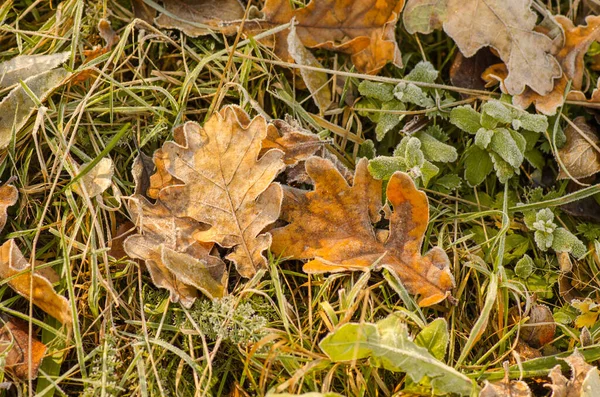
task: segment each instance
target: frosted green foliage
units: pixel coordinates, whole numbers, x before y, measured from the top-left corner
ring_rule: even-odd
[[[483,182],[487,176],[493,169],[493,164],[489,154],[484,150],[476,146],[471,146],[466,150],[465,167],[465,178],[470,186],[476,186]]]
[[[556,224],[552,221],[554,221],[554,215],[550,209],[546,208],[537,212],[535,220],[532,225],[533,229],[544,232],[551,233],[556,229]]]
[[[525,112],[523,112],[522,116],[517,119],[513,120],[513,128],[518,129],[522,128],[522,129],[540,133],[545,132],[548,128],[548,121],[546,116],[542,115],[532,114]],[[520,123],[520,127],[516,127],[515,124],[516,120]]]
[[[372,159],[375,157],[376,153],[375,146],[373,141],[369,139],[367,139],[362,143],[360,144],[357,155],[357,158],[362,158],[364,157],[368,159]]]
[[[406,171],[406,166],[404,158],[400,157],[384,156],[379,156],[369,161],[368,168],[369,171],[372,176],[377,179],[386,180],[390,179],[394,172],[399,171]]]
[[[434,395],[448,395],[449,393],[469,396],[477,394],[477,387],[474,381],[436,358],[427,348],[417,345],[408,334],[408,328],[397,313],[392,313],[389,317],[376,323],[346,323],[325,337],[319,344],[322,351],[334,362],[354,361],[369,358],[369,362],[374,366],[396,372],[405,372],[412,381],[418,383],[428,376],[430,380]],[[440,345],[439,351],[446,350],[444,339],[440,342],[436,338],[435,343]]]
[[[439,168],[429,161],[425,160],[422,166],[418,168],[419,175],[410,175],[414,177],[420,176],[423,182],[424,187],[428,186],[432,178],[436,176],[439,172]]]
[[[364,80],[358,85],[358,90],[361,95],[365,97],[376,99],[383,102],[390,101],[394,99],[393,89],[394,89],[393,85],[379,82],[375,82]]]
[[[231,296],[226,297],[209,301],[205,300],[200,302],[196,310],[191,311],[192,317],[201,330],[209,339],[214,340],[219,338],[244,346],[257,341],[266,335],[265,328],[267,324],[266,318],[256,313],[252,305],[248,302],[240,303],[236,305],[235,299]],[[186,325],[191,328],[192,324]]]
[[[405,80],[420,82],[429,83],[434,83],[438,76],[438,72],[430,62],[422,61],[417,64],[409,74],[405,76]]]
[[[461,186],[462,182],[461,178],[455,174],[448,174],[439,178],[435,181],[435,185],[441,187],[448,192],[458,189]]]
[[[435,101],[431,98],[419,87],[413,83],[401,82],[394,89],[394,96],[399,100],[406,103],[411,103],[424,108],[431,108],[435,106]]]
[[[424,131],[420,131],[414,134],[414,137],[418,138],[421,142],[421,149],[423,152],[426,159],[430,161],[447,163],[448,162],[453,162],[457,160],[458,156],[457,150],[453,147],[440,141],[433,136]]]
[[[400,122],[405,116],[404,115],[389,113],[382,112],[380,114],[378,122],[375,130],[376,134],[376,138],[379,142],[384,138],[387,133],[397,126]],[[404,110],[406,109],[403,103],[399,101],[394,100],[392,101],[385,102],[381,105],[382,110]]]
[[[408,168],[413,168],[415,167],[420,168],[424,164],[425,158],[423,153],[421,149],[421,142],[418,138],[412,137],[404,137],[401,142],[397,151],[400,147],[404,148],[404,152],[396,154],[395,150],[394,154],[405,158],[405,163]]]
[[[502,159],[513,167],[518,169],[524,158],[523,153],[520,149],[509,130],[502,128],[497,128],[494,132],[491,138],[489,148],[494,152],[498,154]]]
[[[493,135],[494,135],[494,130],[490,130],[485,128],[480,128],[477,132],[475,138],[475,144],[482,149],[486,149],[490,143]]]
[[[361,110],[362,109],[381,109],[382,105],[380,101],[370,98],[361,98],[354,106],[360,116],[367,117],[373,122],[376,123],[379,121],[381,114],[380,112],[373,112]]]
[[[449,137],[447,133],[438,125],[430,125],[425,131],[425,132],[441,142],[445,142],[448,141]]]
[[[501,156],[494,152],[490,152],[489,155],[491,159],[498,178],[501,183],[507,183],[510,178],[515,174],[515,170],[518,174],[518,169],[516,170],[507,162],[503,160]]]
[[[476,134],[478,130],[482,127],[480,120],[482,116],[470,106],[464,105],[465,106],[454,107],[450,113],[450,122],[456,126],[460,129],[464,131],[472,134]]]
[[[558,228],[554,231],[553,236],[552,249],[556,252],[568,252],[579,258],[585,255],[587,250],[584,244],[574,235],[565,228]]]
[[[513,119],[511,109],[501,102],[496,100],[491,100],[482,105],[482,113],[485,114],[502,123],[507,124],[511,123]]]
[[[529,255],[525,254],[516,264],[514,270],[517,276],[523,279],[527,279],[533,273],[535,265],[533,259]]]

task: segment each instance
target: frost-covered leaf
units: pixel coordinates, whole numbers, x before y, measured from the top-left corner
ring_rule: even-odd
[[[2,369],[22,380],[35,379],[38,375],[39,368],[47,350],[46,345],[41,342],[34,336],[30,337],[28,322],[15,318],[11,318],[7,321],[4,319],[2,328],[0,330],[0,354],[3,358]],[[28,360],[31,356],[31,361]]]
[[[437,318],[430,323],[417,334],[414,341],[416,345],[426,348],[437,360],[443,360],[445,357],[449,341],[448,324],[444,318]]]
[[[378,156],[373,159],[369,161],[368,166],[369,173],[376,179],[385,180],[389,180],[393,174],[397,171],[405,171],[407,168],[405,163],[404,158],[396,156]]]
[[[586,298],[583,300],[574,299],[570,302],[571,306],[578,310],[580,313],[575,320],[575,325],[577,328],[588,327],[593,327],[597,322],[600,315],[600,305],[589,298]]]
[[[435,184],[436,185],[440,186],[449,191],[452,191],[459,188],[462,184],[462,180],[458,175],[454,174],[449,174],[445,175],[440,177],[441,178],[436,179]]]
[[[472,134],[476,134],[478,130],[482,127],[480,120],[482,116],[470,106],[464,105],[453,108],[450,113],[450,122],[456,126],[460,129],[464,131]]]
[[[560,365],[555,366],[548,375],[553,383],[544,385],[552,390],[552,397],[593,397],[597,395],[600,384],[600,378],[597,367],[587,364],[583,355],[576,349],[571,355],[563,359],[570,366],[572,373],[571,378],[567,379],[562,373]]]
[[[507,183],[510,178],[514,175],[516,170],[512,166],[512,165],[503,160],[501,156],[494,152],[489,153],[491,159],[498,178],[501,183]]]
[[[200,130],[185,130],[184,146],[170,141],[163,145],[164,163],[165,169],[183,184],[168,186],[159,191],[158,198],[176,217],[186,217],[211,226],[208,230],[194,231],[194,238],[201,242],[214,242],[225,248],[235,249],[226,258],[234,262],[239,273],[245,277],[252,277],[259,268],[266,267],[267,261],[263,254],[271,242],[271,234],[262,232],[264,228],[276,221],[279,215],[282,193],[280,185],[272,182],[285,166],[283,159],[284,153],[276,149],[269,150],[259,158],[263,141],[267,135],[267,121],[260,116],[250,120],[248,115],[238,107],[227,106],[210,118]]]
[[[18,190],[12,185],[10,184],[0,185],[0,233],[4,227],[6,223],[7,217],[7,208],[13,205],[17,202],[18,196]]]
[[[439,73],[430,62],[426,61],[421,61],[415,65],[415,67],[403,78],[406,80],[427,83],[434,83],[437,78]]]
[[[574,235],[566,229],[561,227],[556,229],[553,234],[554,236],[552,243],[552,249],[556,252],[567,252],[572,253],[575,257],[579,258],[585,255],[587,250],[584,244]]]
[[[322,0],[309,2],[306,7],[294,9],[288,0],[267,0],[262,10],[263,19],[244,22],[244,31],[255,34],[289,22],[295,17],[298,36],[305,46],[311,48],[320,48],[348,53],[360,73],[377,74],[388,62],[392,62],[397,66],[402,67],[402,60],[395,36],[395,27],[405,0]],[[287,31],[281,31],[263,41],[273,44],[277,55],[287,61],[289,57],[285,43]]]
[[[515,266],[514,270],[516,275],[522,279],[526,279],[533,273],[535,266],[533,259],[529,255],[525,254],[522,258],[518,260]]]
[[[551,54],[553,47],[552,39],[543,34],[535,31],[537,16],[531,9],[531,0],[491,0],[483,2],[476,0],[409,0],[403,15],[404,24],[410,33],[420,32],[427,33],[442,26],[447,34],[453,38],[463,55],[470,58],[480,49],[487,46],[493,47],[507,66],[509,73],[503,84],[511,95],[520,94],[528,86],[544,96],[554,88],[554,78],[560,77],[561,71],[559,64]]]
[[[393,100],[394,96],[393,92],[394,86],[390,84],[378,82],[375,82],[367,80],[362,80],[358,87],[358,90],[361,95],[369,98],[373,98],[383,102]]]
[[[523,153],[508,130],[504,128],[497,128],[491,138],[489,148],[496,153],[506,162],[515,169],[519,168],[524,158]]]
[[[357,158],[364,158],[362,157],[369,159],[369,160],[375,158],[376,154],[376,151],[375,146],[373,141],[369,139],[367,139],[361,144],[360,144],[357,156]]]
[[[68,59],[72,53],[66,52],[43,55],[19,55],[7,61],[0,63],[0,87],[7,87],[17,83],[21,80],[25,80],[30,77],[37,75],[57,67]]]
[[[371,363],[375,366],[396,372],[406,372],[413,382],[419,382],[426,376],[430,378],[435,393],[453,393],[461,395],[471,395],[477,388],[474,382],[464,375],[435,358],[426,348],[417,345],[409,336],[407,326],[400,320],[400,316],[393,314],[375,324],[371,323],[347,323],[325,337],[319,345],[332,361],[341,362],[369,358]]]
[[[20,295],[31,301],[35,305],[51,316],[58,320],[65,325],[71,325],[73,320],[71,314],[70,303],[65,297],[57,294],[54,289],[51,282],[40,271],[29,272],[32,268],[17,246],[15,240],[11,239],[0,246],[0,279],[7,280],[8,285]],[[29,294],[31,290],[34,294]],[[30,290],[31,285],[34,287]]]
[[[509,364],[507,360],[503,365],[505,372],[505,376],[503,380],[494,382],[484,381],[484,386],[477,397],[531,397],[532,395],[530,388],[524,381],[518,380],[510,380],[509,373]]]
[[[482,105],[482,113],[483,113],[493,118],[502,123],[506,124],[511,123],[514,119],[510,108],[500,101],[496,100],[491,100]]]
[[[169,29],[177,29],[183,31],[187,36],[196,37],[209,34],[214,31],[220,31],[226,34],[235,34],[237,30],[235,26],[229,26],[223,27],[221,23],[225,21],[232,21],[244,18],[244,8],[238,0],[220,0],[216,2],[212,0],[169,0],[162,3],[167,13],[163,13],[154,21],[159,27]]]
[[[423,164],[419,169],[419,173],[421,178],[423,182],[424,187],[428,187],[431,180],[434,177],[439,173],[439,168],[430,162],[426,160],[425,160]]]
[[[424,108],[430,108],[434,106],[435,102],[428,95],[425,91],[413,83],[401,82],[394,89],[394,96],[399,100],[405,103],[411,103]]]
[[[489,154],[485,151],[476,146],[471,146],[466,150],[465,167],[465,178],[470,186],[476,186],[483,182],[487,176],[493,169],[493,164]]]
[[[558,150],[558,154],[564,166],[572,178],[579,179],[584,178],[594,174],[600,172],[600,153],[597,148],[600,148],[600,140],[594,130],[585,120],[583,116],[575,118],[574,123],[577,129],[569,124],[565,131],[567,141],[565,145]],[[567,179],[570,177],[561,166],[558,179]]]
[[[20,84],[10,92],[0,103],[0,149],[7,147],[11,140],[13,135],[13,130],[16,133],[25,125],[36,104],[30,97],[25,89]],[[30,91],[42,102],[72,74],[63,68],[58,68],[45,71],[37,75],[30,77],[23,81]]]
[[[73,187],[73,191],[81,196],[85,196],[94,197],[100,195],[111,186],[114,172],[114,165],[111,159],[107,157],[103,158],[86,173]],[[88,164],[87,162],[80,167],[80,170],[85,169]]]
[[[474,142],[479,148],[483,149],[487,149],[495,132],[496,131],[484,128],[481,128],[477,131]]]
[[[387,133],[397,126],[406,115],[385,112],[385,110],[404,110],[406,109],[403,103],[396,100],[391,100],[393,101],[384,102],[381,108],[384,112],[381,113],[375,130],[376,136],[377,141],[381,141]]]
[[[306,86],[310,92],[315,103],[322,113],[332,104],[332,94],[329,82],[329,77],[325,72],[304,68],[300,68],[300,73]],[[303,66],[309,66],[315,68],[324,68],[321,64],[310,51],[306,49],[298,36],[296,32],[296,28],[293,24],[287,37],[288,45],[288,51],[296,64]]]
[[[272,231],[273,236],[272,253],[308,261],[303,268],[307,273],[320,273],[367,269],[374,264],[387,265],[397,273],[405,287],[410,293],[419,294],[418,304],[428,306],[443,300],[449,295],[454,283],[446,253],[437,246],[422,256],[420,249],[429,218],[427,196],[418,190],[409,175],[399,172],[394,173],[387,184],[386,195],[394,210],[390,215],[389,235],[385,241],[379,240],[373,224],[379,220],[380,215],[382,182],[372,178],[367,169],[367,159],[362,159],[358,162],[352,186],[351,187],[330,161],[313,157],[306,162],[307,172],[316,185],[313,192],[287,188],[281,217],[288,225]]]
[[[426,159],[430,161],[447,163],[456,161],[458,157],[457,149],[440,141],[424,131],[420,131],[412,135],[421,141],[421,149]]]

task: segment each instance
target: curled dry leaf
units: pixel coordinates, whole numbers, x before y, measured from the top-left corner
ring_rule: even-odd
[[[283,161],[289,166],[298,164],[308,159],[323,147],[323,143],[317,135],[303,129],[298,125],[293,125],[294,121],[275,120],[271,123],[274,128],[269,127],[267,131],[267,137],[263,140],[261,154],[270,149],[278,149],[284,152]]]
[[[36,105],[22,86],[16,86],[0,103],[0,149],[7,147],[11,140],[13,131],[17,132],[24,126]],[[32,93],[41,101],[44,101],[53,91],[64,83],[71,73],[62,68],[58,68],[45,71],[41,73],[25,79],[24,82]]]
[[[111,186],[114,172],[114,164],[110,158],[103,158],[95,165],[82,177],[81,177],[77,183],[73,185],[73,191],[82,196],[94,197],[100,195]],[[88,163],[84,163],[79,169],[83,170],[87,167]]]
[[[395,27],[400,13],[404,4],[404,0],[312,0],[306,7],[294,10],[288,0],[267,0],[262,10],[264,19],[246,22],[244,30],[251,33],[267,30],[289,22],[295,17],[298,37],[305,46],[311,48],[321,48],[350,54],[353,62],[359,72],[364,73],[375,74],[390,61],[401,68],[402,64],[401,55],[395,37]],[[288,51],[287,39],[288,31],[278,32],[271,40],[277,55],[288,62],[292,60]]]
[[[600,387],[600,378],[597,368],[586,363],[585,358],[576,348],[571,355],[563,359],[568,364],[572,371],[571,379],[567,379],[562,373],[560,365],[555,366],[548,375],[553,382],[550,384],[543,385],[553,390],[551,397],[591,397],[596,396]]]
[[[507,66],[508,74],[504,82],[507,92],[513,95],[521,94],[528,85],[537,93],[544,95],[550,92],[554,86],[554,79],[561,76],[560,66],[551,53],[553,46],[552,40],[543,34],[534,31],[537,16],[531,9],[532,0],[489,0],[482,2],[478,0],[409,0],[403,15],[403,20],[407,30],[411,33],[419,32],[428,33],[442,27],[447,34],[452,37],[465,57],[471,57],[480,49],[487,46],[493,47]]]
[[[189,218],[181,218],[174,216],[168,208],[158,199],[154,204],[138,192],[148,185],[144,162],[149,160],[139,156],[134,163],[133,172],[136,183],[136,193],[131,198],[128,206],[130,214],[136,223],[139,233],[128,237],[123,244],[125,251],[130,257],[144,260],[155,286],[169,290],[171,302],[180,302],[186,307],[191,307],[197,296],[197,289],[213,298],[224,296],[225,265],[218,257],[210,256],[213,243],[201,243],[192,238],[195,232],[206,229],[206,226]]]
[[[221,22],[237,20],[244,18],[244,9],[238,0],[166,0],[163,1],[164,7],[167,12],[160,15],[155,21],[158,26],[162,28],[182,30],[187,36],[196,37],[209,34],[213,31],[218,30],[225,34],[236,34],[236,26],[221,27]],[[142,10],[141,5],[136,5],[135,10]]]
[[[374,225],[380,218],[382,182],[372,178],[368,171],[366,159],[361,159],[356,168],[353,186],[349,184],[331,162],[313,156],[306,163],[306,171],[315,184],[315,191],[308,191],[286,188],[281,218],[290,224],[286,226],[273,230],[273,243],[271,250],[277,255],[294,259],[311,259],[304,266],[304,270],[309,273],[336,272],[350,270],[364,270],[377,263],[391,267],[399,276],[409,292],[420,295],[419,302],[420,306],[428,306],[439,302],[448,297],[455,282],[449,270],[449,260],[445,252],[437,246],[421,257],[420,251],[428,220],[428,202],[425,194],[417,190],[412,180],[407,174],[398,172],[393,175],[387,186],[387,197],[394,209],[390,217],[390,231],[385,241],[378,240]]]
[[[13,205],[17,202],[18,196],[18,191],[12,184],[7,184],[0,187],[0,233],[4,227],[6,223],[7,217],[7,208]]]
[[[484,386],[479,393],[479,397],[528,397],[533,396],[529,387],[525,382],[518,380],[511,381],[509,377],[509,364],[507,360],[503,364],[505,372],[504,380],[492,383],[487,381],[484,382]]]
[[[262,253],[271,245],[271,234],[261,232],[266,227],[278,219],[282,197],[281,185],[271,182],[285,166],[283,159],[284,153],[277,149],[268,150],[258,159],[262,141],[266,138],[268,126],[264,118],[259,116],[252,120],[238,107],[226,107],[219,113],[215,113],[199,131],[184,130],[184,145],[168,141],[162,148],[164,167],[171,175],[182,183],[165,187],[159,191],[158,198],[176,217],[187,217],[211,226],[208,230],[194,232],[194,239],[203,242],[214,242],[225,248],[235,248],[226,258],[234,262],[239,273],[245,277],[253,276],[257,269],[266,267],[266,259]]]
[[[322,113],[332,104],[332,94],[328,83],[330,79],[325,72],[301,68],[300,72],[304,82],[312,95],[314,101]],[[306,49],[296,32],[295,26],[291,26],[287,39],[288,43],[288,51],[293,59],[298,65],[319,68],[324,68],[310,51]]]
[[[33,275],[30,272],[31,266],[24,257],[12,238],[0,246],[0,279],[7,280],[8,285],[19,294],[26,298],[45,312],[58,320],[65,325],[70,325],[72,321],[70,306],[69,301],[64,297],[56,293],[50,281],[39,272],[36,271]],[[30,293],[30,285],[32,285],[32,296]]]
[[[520,340],[533,347],[538,348],[550,342],[554,339],[556,329],[556,325],[551,311],[547,306],[539,304],[533,304],[528,315],[529,319],[523,325],[520,330]]]
[[[573,123],[577,128],[570,124],[565,128],[566,143],[562,148],[558,150],[558,155],[562,162],[568,173],[561,167],[558,177],[558,179],[567,179],[570,177],[577,179],[588,177],[600,171],[600,140],[591,126],[587,124],[584,117],[580,116],[573,120]]]
[[[37,378],[39,367],[48,348],[36,338],[31,337],[31,345],[30,342],[28,324],[20,319],[12,318],[6,321],[0,331],[0,354],[4,356],[5,363],[4,367],[8,372],[13,374],[18,378],[24,380],[33,379]],[[29,365],[29,356],[31,353],[31,365]]]
[[[68,51],[66,52],[43,55],[21,55],[13,58],[0,64],[0,87],[7,87],[17,83],[21,80],[25,80],[28,78],[55,68],[67,60],[72,52]]]

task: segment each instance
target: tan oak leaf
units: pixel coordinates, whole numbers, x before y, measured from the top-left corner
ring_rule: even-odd
[[[261,231],[278,219],[282,197],[281,185],[272,182],[285,166],[283,159],[284,153],[276,149],[269,150],[259,157],[263,141],[266,137],[268,126],[266,120],[260,116],[250,121],[240,108],[225,107],[222,111],[213,115],[199,131],[185,130],[184,145],[169,141],[163,145],[164,165],[166,170],[183,184],[164,187],[157,196],[177,217],[187,217],[211,226],[208,230],[194,232],[194,239],[203,242],[214,242],[225,248],[234,248],[226,258],[234,262],[239,273],[245,277],[252,277],[258,269],[266,267],[267,263],[263,253],[271,245],[271,235]]]
[[[0,233],[4,227],[6,223],[7,217],[7,208],[13,205],[17,202],[18,196],[18,191],[13,185],[9,184],[4,185],[0,186]]]
[[[405,173],[397,172],[391,178],[387,186],[387,197],[394,209],[390,216],[389,233],[378,234],[374,225],[380,218],[382,182],[373,178],[368,172],[366,159],[361,159],[357,165],[354,180],[351,186],[330,161],[313,156],[306,163],[306,169],[315,186],[314,192],[287,188],[282,211],[282,219],[290,223],[286,226],[273,230],[273,244],[271,249],[276,255],[293,259],[309,259],[303,269],[309,273],[336,272],[350,270],[365,270],[374,264],[387,265],[397,273],[409,292],[419,295],[419,305],[427,306],[440,302],[450,295],[455,282],[449,268],[449,259],[441,248],[435,247],[424,255],[420,253],[429,218],[428,200],[425,194],[417,190],[411,178]]]
[[[580,116],[573,120],[575,127],[569,124],[565,130],[566,144],[558,150],[558,155],[562,162],[568,173],[561,167],[558,177],[558,179],[568,179],[569,176],[578,179],[585,178],[594,174],[600,172],[600,140],[598,136],[591,126],[587,124],[584,117]]]

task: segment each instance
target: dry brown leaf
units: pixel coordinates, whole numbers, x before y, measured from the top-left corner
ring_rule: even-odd
[[[548,375],[552,379],[552,384],[545,384],[544,386],[552,389],[552,393],[551,397],[591,397],[596,396],[600,385],[600,378],[597,368],[586,363],[585,358],[576,348],[571,355],[563,359],[568,364],[572,371],[571,379],[567,379],[562,373],[560,365],[555,366]]]
[[[545,95],[541,95],[530,89],[526,90],[513,98],[513,103],[525,109],[533,103],[539,112],[549,115],[555,114],[557,109],[564,103],[564,96],[569,80],[571,80],[571,87],[566,99],[573,100],[586,101],[585,95],[581,91],[583,82],[584,66],[584,56],[592,43],[600,38],[600,16],[587,16],[586,25],[574,26],[571,20],[563,16],[559,15],[555,17],[556,22],[563,28],[564,36],[562,44],[555,53],[556,58],[562,67],[563,73],[559,79],[555,81],[553,90]],[[507,76],[507,68],[500,65],[494,65],[493,70],[489,68],[483,74],[483,78],[488,81],[492,78],[502,82]],[[501,85],[502,92],[509,92],[505,86]]]
[[[515,95],[522,93],[528,85],[537,93],[545,95],[553,89],[554,79],[560,77],[561,71],[559,64],[551,54],[553,46],[552,40],[543,34],[534,31],[537,16],[531,9],[531,0],[489,0],[485,1],[473,0],[409,0],[403,15],[403,20],[407,30],[411,33],[419,32],[428,33],[441,27],[455,42],[464,56],[471,57],[480,49],[487,46],[493,47],[507,66],[509,73],[504,82],[508,93]]]
[[[209,34],[214,31],[220,31],[225,34],[235,34],[238,29],[234,26],[229,26],[225,27],[221,26],[222,22],[237,20],[244,18],[244,9],[238,0],[166,0],[162,2],[167,13],[162,13],[155,21],[158,26],[162,28],[182,30],[187,36],[196,37]],[[141,7],[136,6],[136,10]]]
[[[300,73],[305,83],[321,113],[327,110],[332,102],[332,94],[327,73],[322,71],[310,70],[306,68],[301,68]],[[288,50],[295,63],[302,66],[308,66],[322,69],[323,67],[310,51],[306,49],[296,32],[295,26],[291,26],[287,39],[288,43]]]
[[[428,306],[439,302],[448,297],[455,282],[449,270],[449,260],[445,252],[437,246],[421,257],[420,251],[428,221],[428,202],[425,194],[417,190],[411,178],[406,174],[398,172],[393,175],[387,186],[387,197],[394,209],[390,221],[390,233],[385,241],[379,241],[373,224],[380,220],[382,182],[371,177],[368,171],[366,159],[361,159],[357,165],[353,185],[349,185],[332,163],[324,159],[313,157],[306,161],[306,170],[315,184],[315,191],[309,191],[287,188],[281,218],[290,224],[286,226],[273,230],[273,243],[271,249],[275,254],[294,259],[311,259],[303,266],[306,273],[319,273],[352,270],[364,270],[376,263],[390,266],[399,276],[409,292],[420,295],[418,304]]]
[[[404,0],[312,0],[306,7],[294,10],[288,0],[267,0],[262,10],[265,17],[261,20],[247,22],[244,31],[252,33],[270,29],[289,22],[295,17],[298,37],[305,46],[311,48],[321,48],[350,54],[352,61],[360,73],[376,74],[390,61],[401,68],[402,64],[401,55],[395,37],[395,29],[398,18],[404,4]],[[293,61],[288,51],[287,39],[288,31],[278,32],[272,39],[276,54],[285,61]]]
[[[137,225],[139,233],[128,237],[123,244],[125,251],[130,257],[144,260],[155,286],[169,290],[171,302],[180,302],[189,309],[197,297],[197,289],[213,298],[224,296],[225,265],[219,258],[210,255],[213,243],[201,243],[192,238],[195,232],[206,229],[206,226],[192,219],[175,217],[167,207],[159,199],[153,205],[139,192],[147,183],[147,173],[144,168],[146,159],[138,157],[134,163],[133,172],[136,183],[136,193],[130,199],[129,212]]]
[[[484,48],[480,50],[473,56],[469,58],[464,57],[460,52],[457,52],[450,69],[450,78],[453,85],[455,86],[473,89],[482,90],[485,88],[485,82],[481,76],[486,69],[491,65],[496,64],[499,60],[499,58],[491,52],[489,48]]]
[[[556,325],[551,311],[547,306],[539,304],[533,304],[529,313],[529,318],[520,330],[520,340],[533,347],[538,348],[552,341],[554,337],[556,329]]]
[[[65,325],[70,325],[72,321],[70,306],[69,301],[63,296],[57,294],[54,289],[50,281],[39,272],[36,271],[32,276],[30,272],[31,266],[24,257],[12,238],[0,246],[0,279],[5,280],[11,288],[24,297],[31,301],[45,312],[58,320]],[[32,295],[30,295],[30,284],[33,284]]]
[[[111,186],[114,172],[114,165],[111,158],[103,158],[87,172],[84,176],[80,178],[78,182],[73,185],[73,191],[81,196],[85,196],[94,197],[100,195]],[[85,169],[88,164],[87,162],[79,167],[80,170]]]
[[[28,324],[21,320],[14,318],[9,319],[0,330],[0,354],[5,355],[5,364],[4,369],[13,374],[18,378],[24,380],[33,379],[37,378],[39,367],[48,348],[36,338],[31,338],[31,346],[29,343],[29,335]],[[31,350],[31,365],[29,365],[29,356]]]
[[[8,184],[0,186],[0,233],[4,227],[6,223],[7,217],[7,208],[13,205],[17,202],[18,196],[18,191],[12,184]]]
[[[282,197],[281,186],[272,182],[285,166],[282,151],[273,148],[258,158],[262,142],[267,136],[268,125],[264,118],[259,116],[251,120],[240,108],[228,106],[212,116],[198,132],[185,130],[185,145],[180,145],[174,142],[165,143],[162,149],[165,170],[184,184],[165,187],[158,194],[159,200],[167,206],[176,217],[187,217],[211,226],[208,230],[194,232],[194,238],[203,242],[214,242],[225,248],[235,248],[226,258],[234,262],[239,273],[245,277],[252,277],[257,269],[266,267],[267,263],[263,253],[271,245],[271,234],[261,233],[263,229],[278,219]]]
[[[558,154],[561,160],[571,177],[578,179],[584,178],[594,174],[600,171],[600,151],[598,150],[600,146],[600,141],[596,133],[591,126],[587,124],[584,117],[580,116],[572,121],[577,126],[580,131],[577,131],[572,125],[568,125],[565,131],[566,143],[562,148],[558,150]],[[557,179],[568,179],[569,175],[561,168]]]
[[[507,360],[504,364],[505,376],[503,380],[501,381],[491,383],[487,381],[484,382],[484,386],[479,393],[479,397],[528,397],[533,396],[529,387],[525,382],[518,380],[511,381],[509,377],[509,364]]]
[[[148,23],[152,24],[156,15],[156,10],[148,5],[142,0],[132,0],[131,3],[133,11],[134,17],[143,20]]]
[[[261,154],[270,149],[278,149],[284,152],[283,160],[287,166],[295,165],[308,159],[323,147],[323,143],[317,135],[305,130],[298,126],[295,126],[283,120],[273,120],[271,129],[271,124],[267,131],[267,137],[263,140]]]

